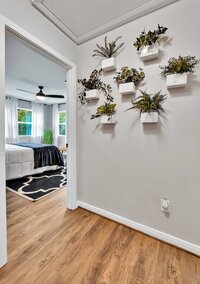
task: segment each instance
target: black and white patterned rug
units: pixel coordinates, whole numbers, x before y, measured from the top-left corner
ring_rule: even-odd
[[[62,168],[54,171],[50,171],[42,173],[43,174],[38,174],[17,179],[11,180],[6,181],[6,185],[7,189],[31,201],[36,201],[66,186],[67,180],[66,171],[67,170]]]

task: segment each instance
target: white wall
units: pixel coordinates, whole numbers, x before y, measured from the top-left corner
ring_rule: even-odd
[[[0,267],[6,263],[7,256],[6,247],[6,226],[5,189],[5,177],[4,138],[4,117],[5,101],[4,103],[5,96],[4,92],[5,78],[5,49],[4,51],[5,41],[4,26],[8,19],[9,20],[23,30],[30,34],[43,43],[57,52],[61,59],[61,55],[70,60],[74,63],[76,63],[77,55],[77,49],[75,44],[61,32],[56,27],[34,8],[31,6],[31,1],[25,0],[11,1],[13,0],[0,0],[0,43],[1,41],[0,50],[0,74],[1,72],[0,81],[0,112],[1,116],[0,123],[0,153],[1,157],[0,168],[0,229]],[[73,93],[73,85],[71,88]]]
[[[95,113],[97,106],[104,102],[103,97],[98,104],[93,102],[87,107],[79,107],[79,127],[78,138],[79,144],[78,163],[79,167],[78,194],[78,200],[113,213],[194,244],[200,246],[200,224],[199,220],[200,212],[200,153],[199,149],[200,141],[200,73],[199,68],[194,76],[190,77],[188,87],[168,92],[164,80],[160,78],[160,72],[159,65],[164,65],[170,57],[180,55],[195,55],[200,59],[200,37],[199,28],[200,20],[199,16],[200,6],[199,0],[182,0],[112,31],[107,34],[110,41],[121,34],[126,44],[124,51],[117,57],[118,65],[118,70],[125,65],[136,68],[143,67],[146,74],[144,89],[151,93],[162,89],[163,93],[168,93],[168,98],[164,106],[167,112],[167,119],[161,119],[159,124],[143,126],[138,119],[138,113],[133,111],[124,112],[130,105],[130,97],[124,100],[119,93],[116,85],[113,81],[114,74],[105,75],[104,81],[112,84],[114,97],[117,104],[117,123],[115,127],[109,126],[102,127],[98,124],[98,120],[90,120],[90,115]],[[162,54],[161,59],[143,64],[139,59],[135,49],[132,45],[135,39],[145,27],[147,30],[156,28],[158,23],[168,27],[167,35],[171,38],[165,46],[161,46]],[[91,56],[96,43],[103,44],[104,34],[78,47],[78,78],[88,77],[92,70],[99,67],[99,61]],[[171,202],[171,213],[168,217],[160,212],[160,197],[168,197]]]

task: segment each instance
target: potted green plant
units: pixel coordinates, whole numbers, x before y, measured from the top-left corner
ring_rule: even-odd
[[[143,31],[136,39],[136,40],[133,45],[138,50],[136,51],[140,51],[140,57],[142,61],[144,61],[154,59],[159,57],[159,53],[158,42],[162,35],[166,32],[168,28],[158,25],[158,28],[153,31],[149,30],[148,32]]]
[[[136,109],[140,111],[140,118],[142,123],[153,123],[158,122],[158,114],[159,116],[162,112],[165,113],[165,111],[162,106],[163,101],[166,99],[166,95],[162,95],[160,91],[154,94],[149,94],[145,91],[140,90],[140,91],[142,95],[132,101],[132,107],[126,110],[135,109]]]
[[[166,82],[167,88],[171,88],[182,87],[187,85],[187,75],[195,72],[195,68],[196,66],[200,61],[195,58],[197,57],[188,55],[189,56],[183,56],[179,55],[178,59],[173,57],[168,60],[168,64],[164,66],[160,66],[161,70],[162,70],[161,75],[162,77],[166,78]]]
[[[82,90],[79,94],[79,98],[82,105],[91,100],[98,99],[99,99],[99,92],[103,92],[105,95],[107,100],[111,102],[113,101],[113,97],[111,96],[112,88],[109,83],[107,85],[101,81],[100,77],[102,74],[102,69],[98,70],[94,69],[92,72],[89,79],[83,78],[85,79],[78,79],[78,83],[82,85],[83,89]]]
[[[53,141],[53,133],[51,129],[44,129],[43,142],[44,144],[48,144],[52,145]]]
[[[103,106],[98,107],[96,114],[91,116],[91,119],[98,118],[100,117],[101,119],[101,124],[113,124],[115,123],[115,119],[114,115],[116,112],[116,104],[111,103],[107,103],[105,102]]]
[[[138,86],[145,77],[145,73],[143,72],[142,68],[139,68],[139,71],[134,68],[130,68],[129,70],[128,66],[125,66],[121,68],[121,72],[117,72],[117,76],[115,77],[114,78],[119,85],[119,92],[124,95],[129,94],[134,94],[136,86]]]
[[[94,54],[93,55],[94,57],[97,56],[105,58],[101,63],[101,67],[103,71],[111,71],[116,69],[116,62],[115,58],[123,46],[124,44],[124,42],[117,44],[118,40],[121,39],[121,36],[117,37],[114,41],[110,42],[107,41],[107,36],[105,36],[104,42],[104,46],[99,46],[101,45],[97,44],[96,43],[97,49],[93,50]]]

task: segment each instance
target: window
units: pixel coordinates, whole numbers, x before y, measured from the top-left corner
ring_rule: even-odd
[[[60,112],[59,113],[59,135],[66,135],[66,112],[62,111]]]
[[[32,110],[22,109],[18,109],[18,135],[23,136],[31,136],[32,134]]]

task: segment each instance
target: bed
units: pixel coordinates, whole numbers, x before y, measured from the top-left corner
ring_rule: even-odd
[[[6,180],[14,179],[26,176],[40,173],[51,170],[55,170],[59,168],[64,165],[63,157],[59,150],[56,146],[39,144],[29,143],[21,143],[19,144],[6,144],[5,147],[6,172]]]

